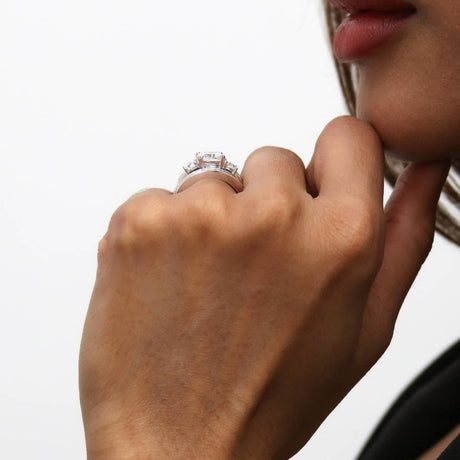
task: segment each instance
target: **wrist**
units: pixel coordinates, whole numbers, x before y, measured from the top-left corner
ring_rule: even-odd
[[[214,446],[210,446],[203,441],[200,445],[193,445],[187,446],[180,439],[178,442],[162,443],[167,445],[163,446],[154,440],[146,437],[141,440],[127,439],[121,436],[113,437],[114,436],[87,439],[86,443],[88,460],[146,460],[150,459],[161,460],[179,459],[196,460],[231,460],[235,458],[231,451],[227,451],[224,447],[217,448]]]
[[[109,458],[113,460],[145,460],[149,459],[162,460],[178,459],[197,460],[229,460],[234,459],[235,446],[228,445],[224,442],[218,443],[212,436],[207,436],[206,427],[200,430],[200,435],[191,437],[188,432],[181,434],[177,433],[173,435],[171,431],[160,429],[144,422],[134,423],[130,422],[124,423],[117,422],[100,424],[96,427],[94,423],[85,425],[85,435],[88,460],[105,460]]]
[[[87,460],[112,459],[110,460],[127,459],[142,459],[153,458],[154,454],[156,458],[163,458],[155,449],[155,445],[147,434],[143,435],[132,427],[127,427],[123,428],[117,424],[94,427],[94,424],[85,424],[85,436],[87,455]]]

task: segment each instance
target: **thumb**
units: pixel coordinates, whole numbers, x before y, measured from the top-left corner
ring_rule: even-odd
[[[399,176],[393,191],[385,207],[385,236],[383,262],[372,286],[364,315],[360,349],[371,354],[377,348],[387,347],[391,339],[398,314],[402,304],[422,265],[430,252],[434,238],[437,204],[451,165],[451,160],[439,160],[421,163],[410,163]]]

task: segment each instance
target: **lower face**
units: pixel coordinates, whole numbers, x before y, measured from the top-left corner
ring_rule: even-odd
[[[460,156],[460,0],[416,0],[411,3],[417,8],[417,12],[398,33],[378,48],[369,56],[353,63],[357,68],[359,79],[357,98],[357,117],[372,124],[381,137],[387,154],[408,161],[420,161]]]

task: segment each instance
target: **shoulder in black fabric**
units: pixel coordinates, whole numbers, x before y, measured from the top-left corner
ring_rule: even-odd
[[[380,422],[358,456],[357,460],[413,460],[422,454],[440,439],[460,422],[460,340],[458,340],[424,370],[403,392],[392,405]]]

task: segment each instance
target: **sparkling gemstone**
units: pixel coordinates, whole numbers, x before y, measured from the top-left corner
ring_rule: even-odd
[[[226,169],[232,173],[233,174],[235,174],[238,168],[238,166],[232,163],[228,162],[226,164]]]
[[[195,170],[196,168],[197,170],[199,166],[196,160],[192,160],[183,167],[184,170],[188,173],[189,173]]]
[[[222,167],[223,160],[225,162],[225,157],[222,152],[197,152],[196,157],[200,167],[204,167],[208,166],[215,167]]]

